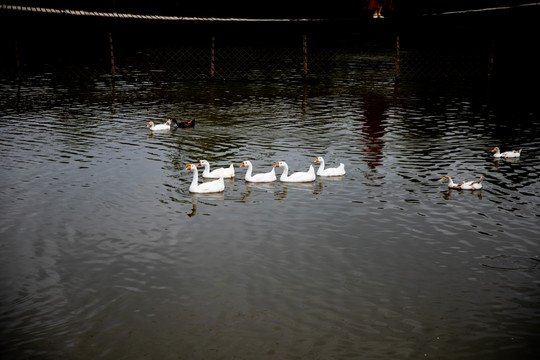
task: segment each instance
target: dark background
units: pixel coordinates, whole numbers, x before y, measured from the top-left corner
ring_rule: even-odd
[[[153,15],[166,15],[209,18],[242,18],[325,19],[323,21],[259,22],[209,21],[174,21],[142,20],[87,16],[57,15],[22,11],[0,10],[0,60],[4,70],[14,72],[14,42],[18,44],[22,61],[36,60],[69,50],[70,58],[62,57],[63,62],[77,61],[79,56],[88,57],[88,49],[95,47],[91,54],[102,56],[108,52],[108,33],[114,34],[117,54],[132,49],[139,52],[142,47],[173,44],[208,46],[210,36],[216,36],[219,46],[225,46],[228,41],[239,47],[243,42],[265,46],[296,46],[304,33],[309,36],[310,46],[335,47],[365,46],[366,44],[393,45],[396,35],[400,36],[402,49],[436,50],[442,48],[453,48],[464,51],[480,49],[487,55],[491,46],[495,60],[494,73],[510,87],[529,83],[535,87],[539,80],[536,57],[538,42],[539,6],[518,6],[522,4],[536,4],[532,1],[508,0],[419,0],[413,1],[393,0],[394,10],[384,10],[385,20],[372,19],[365,0],[354,2],[344,1],[297,3],[278,1],[265,3],[223,2],[217,3],[162,0],[112,0],[72,1],[15,0],[4,2],[12,5]],[[497,7],[501,9],[480,11],[475,10]]]
[[[221,2],[165,0],[103,0],[81,1],[52,0],[48,1],[40,0],[12,0],[4,3],[15,5],[32,6],[67,9],[79,9],[110,12],[125,12],[141,14],[147,14],[204,17],[236,17],[259,18],[356,18],[364,16],[367,0],[359,0],[355,2],[345,1],[319,2],[299,2],[283,1],[261,2]],[[499,7],[514,6],[521,4],[535,3],[530,0],[437,0],[392,0],[395,14],[406,16],[454,11]]]

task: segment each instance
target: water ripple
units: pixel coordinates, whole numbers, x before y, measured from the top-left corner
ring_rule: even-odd
[[[138,357],[143,342],[151,353],[212,358],[217,348],[225,358],[248,352],[287,358],[306,356],[392,358],[454,353],[458,344],[466,343],[482,351],[459,350],[460,355],[494,354],[490,349],[510,336],[524,344],[535,337],[538,289],[535,284],[539,206],[536,156],[540,148],[537,121],[519,121],[498,117],[483,100],[466,89],[429,91],[411,84],[378,83],[375,87],[360,84],[160,83],[129,84],[118,81],[114,90],[98,81],[89,90],[59,83],[21,89],[19,104],[1,100],[0,151],[3,175],[0,179],[2,270],[2,340],[11,354],[44,357]],[[319,178],[311,184],[246,184],[241,161],[252,160],[257,171],[267,171],[282,159],[295,171],[305,171],[317,156],[324,156],[329,167],[344,162],[348,174],[339,178]],[[237,175],[220,195],[192,195],[187,191],[193,175],[184,167],[205,158],[214,166],[234,164]],[[197,120],[196,127],[154,135],[145,127],[148,121],[162,122],[169,117]],[[473,192],[450,190],[439,179],[448,173],[459,181],[484,176],[484,190]],[[515,161],[493,160],[490,151],[495,145],[505,148],[524,147],[522,158]],[[502,321],[493,326],[493,317],[485,315],[486,303]],[[458,340],[447,334],[466,334]]]

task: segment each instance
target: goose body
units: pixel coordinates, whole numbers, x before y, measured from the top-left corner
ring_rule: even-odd
[[[287,162],[281,161],[274,167],[283,167],[283,172],[280,178],[280,181],[285,182],[310,182],[315,181],[316,175],[312,164],[307,172],[296,172],[288,176],[288,167]]]
[[[154,124],[153,120],[152,122],[151,120],[147,125],[148,128],[152,131],[165,131],[170,130],[171,126],[171,120],[166,120],[168,121],[162,124]]]
[[[477,190],[482,189],[482,185],[483,177],[481,176],[478,180],[470,181],[464,181],[457,184],[453,182],[452,178],[448,175],[439,180],[442,181],[448,180],[449,181],[448,185],[448,188],[454,189],[469,190]]]
[[[249,161],[245,161],[239,166],[242,167],[247,167],[247,169],[245,177],[245,181],[250,182],[271,182],[276,181],[275,168],[274,166],[271,171],[266,173],[261,173],[253,175],[252,174],[252,163]]]
[[[513,150],[504,152],[501,153],[499,148],[497,147],[496,147],[491,151],[494,152],[493,157],[496,158],[515,158],[520,157],[520,154],[522,149],[517,150]]]
[[[235,174],[234,167],[232,163],[228,168],[218,168],[211,171],[210,170],[210,166],[208,161],[206,160],[200,160],[198,166],[204,166],[204,170],[202,174],[203,178],[221,178],[219,177],[228,178],[234,178]]]
[[[320,165],[317,171],[317,175],[320,176],[340,176],[345,175],[345,170],[344,165],[342,162],[338,167],[330,168],[325,168],[325,163],[323,158],[318,156],[315,160],[315,162],[320,162]]]
[[[186,169],[193,171],[193,179],[191,184],[188,190],[193,193],[209,193],[224,192],[224,181],[222,176],[217,180],[210,181],[199,184],[198,181],[198,173],[197,166],[193,165],[194,164],[189,164]]]

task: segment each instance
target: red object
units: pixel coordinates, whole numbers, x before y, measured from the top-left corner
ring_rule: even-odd
[[[367,0],[368,4],[368,9],[370,10],[379,9],[380,7],[387,8],[391,10],[393,10],[393,0]]]

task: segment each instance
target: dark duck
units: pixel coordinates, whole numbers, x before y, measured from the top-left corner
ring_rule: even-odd
[[[171,119],[174,124],[175,124],[177,128],[183,128],[194,127],[195,125],[195,119],[190,120],[188,121],[180,122],[175,119]]]

